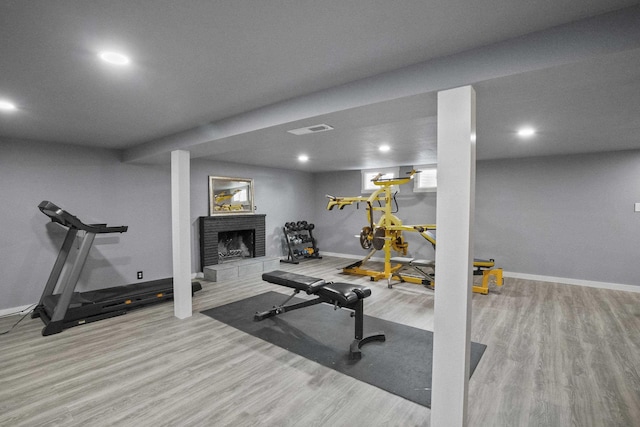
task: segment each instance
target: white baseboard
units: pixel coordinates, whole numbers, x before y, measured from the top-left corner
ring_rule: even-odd
[[[34,307],[35,307],[35,304],[29,304],[31,305],[26,305],[12,308],[4,309],[0,309],[0,317],[2,317],[10,315],[23,315],[27,313]]]
[[[359,260],[363,259],[366,255],[362,256],[355,255],[349,254],[335,253],[331,252],[321,251],[320,255],[323,256],[329,256],[341,258]],[[369,259],[372,261],[379,261],[384,262],[384,257],[373,257]]]
[[[522,273],[504,271],[502,276],[507,277],[539,281],[581,286],[612,290],[640,293],[640,286],[624,284],[612,283],[586,280],[537,275]]]
[[[566,278],[538,275],[514,272],[503,271],[503,276],[506,277],[537,281],[550,282],[562,284],[583,286],[604,289],[640,293],[640,286],[624,284],[613,283]],[[359,256],[347,254],[328,252],[321,252],[322,255],[351,259],[361,259],[365,257]],[[384,261],[384,258],[371,257],[371,261]]]

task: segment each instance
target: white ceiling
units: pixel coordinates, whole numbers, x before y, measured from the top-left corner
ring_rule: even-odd
[[[0,137],[66,143],[127,150],[152,150],[156,161],[164,161],[170,148],[190,149],[192,156],[249,164],[316,171],[417,164],[435,160],[436,123],[435,91],[386,97],[383,102],[355,102],[351,108],[315,108],[316,113],[288,122],[263,120],[263,126],[245,126],[246,131],[213,137],[208,132],[217,123],[248,122],[246,114],[310,97],[315,104],[355,82],[361,82],[418,64],[427,64],[502,43],[535,40],[522,38],[531,33],[552,35],[555,27],[638,4],[627,0],[488,0],[370,1],[245,0],[176,2],[168,0],[93,0],[88,2],[32,0],[25,2],[4,1],[0,5],[0,97],[14,100],[20,111],[0,115]],[[597,51],[551,67],[537,67],[529,71],[504,69],[500,77],[473,81],[478,101],[478,157],[483,159],[630,149],[640,149],[640,40],[634,40],[624,48],[599,47]],[[98,49],[121,49],[133,57],[131,67],[114,69],[96,59]],[[321,123],[331,124],[336,130],[297,138],[285,130]],[[528,143],[515,138],[516,127],[528,123],[538,128],[540,133]],[[202,135],[193,143],[176,143],[186,131]],[[393,149],[384,156],[376,150],[380,143],[388,143]],[[298,165],[296,158],[302,151],[311,157],[308,164]],[[554,45],[542,52],[530,51],[532,57],[553,55]],[[640,16],[635,6],[626,15]]]

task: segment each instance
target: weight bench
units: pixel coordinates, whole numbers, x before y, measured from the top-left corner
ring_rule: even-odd
[[[388,288],[392,288],[392,279],[396,279],[405,282],[420,284],[428,287],[434,290],[435,282],[435,262],[431,260],[424,260],[405,257],[395,257],[390,259],[390,263],[395,263],[401,266],[388,278]],[[502,268],[496,268],[494,259],[482,259],[474,258],[473,265],[473,275],[483,275],[481,286],[472,285],[472,291],[478,293],[485,294],[489,294],[489,282],[492,277],[496,286],[503,286],[503,272]],[[418,273],[415,275],[402,273],[404,268],[409,268]],[[432,269],[432,272],[425,271],[426,268]]]
[[[399,264],[402,266],[388,278],[388,288],[392,288],[392,279],[396,278],[402,281],[424,285],[433,289],[433,283],[435,279],[435,275],[433,271],[435,270],[435,260],[417,259],[406,257],[392,257],[389,262]],[[404,274],[402,271],[407,268],[416,273],[415,275],[409,274]],[[424,271],[429,268],[432,272]]]
[[[267,311],[255,313],[254,321],[259,321],[294,310],[315,305],[321,303],[333,304],[334,309],[343,308],[352,311],[351,317],[355,317],[355,337],[350,346],[349,355],[349,360],[358,360],[362,357],[360,349],[364,344],[373,341],[385,341],[385,336],[382,332],[364,336],[363,331],[363,299],[371,295],[370,288],[360,285],[345,283],[326,282],[321,279],[283,271],[278,270],[262,274],[264,281],[288,287],[294,289],[293,294],[285,300],[282,304]],[[318,298],[289,305],[284,305],[301,291],[305,291],[309,295],[316,295]]]
[[[434,290],[435,282],[435,261],[427,260],[417,260],[412,258],[400,257],[390,258],[390,262],[398,264],[398,268],[388,278],[388,287],[392,289],[392,279],[396,279],[402,282],[407,282],[424,285]],[[495,260],[474,258],[473,261],[473,275],[483,275],[481,286],[473,285],[471,290],[476,293],[489,294],[489,281],[493,278],[496,286],[503,286],[503,269],[495,267]],[[416,226],[415,228],[426,240],[430,242],[435,250],[437,245],[435,229],[426,230],[420,226]],[[418,273],[417,275],[407,274],[401,273],[404,268],[409,268]],[[423,269],[430,268],[433,272],[428,272]]]

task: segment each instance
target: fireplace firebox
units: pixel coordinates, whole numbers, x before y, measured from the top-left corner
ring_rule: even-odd
[[[222,263],[226,261],[253,257],[254,249],[254,242],[255,230],[244,230],[224,231],[218,233],[218,251],[219,263]]]
[[[246,215],[227,215],[199,217],[200,243],[200,267],[202,272],[205,267],[243,258],[265,256],[265,214],[250,214]]]

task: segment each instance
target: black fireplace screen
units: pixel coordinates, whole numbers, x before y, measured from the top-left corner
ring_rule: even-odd
[[[255,236],[255,230],[236,230],[232,231],[218,232],[218,257],[220,263],[228,260],[244,258],[250,258],[254,257]]]

